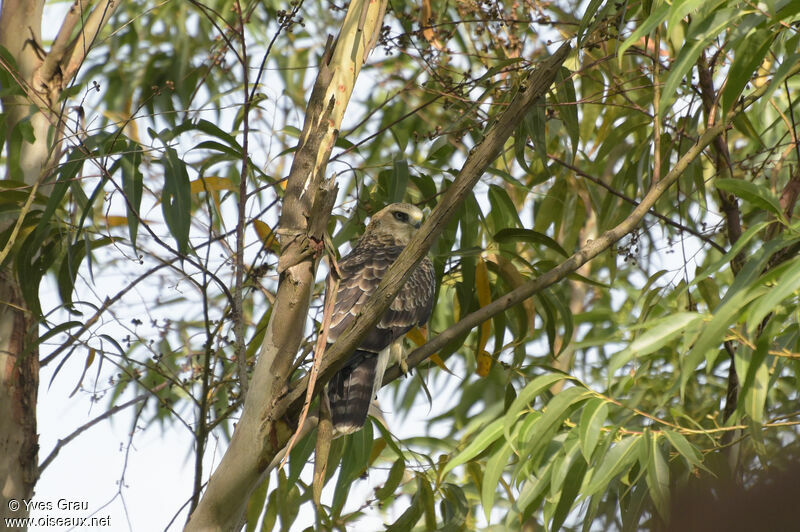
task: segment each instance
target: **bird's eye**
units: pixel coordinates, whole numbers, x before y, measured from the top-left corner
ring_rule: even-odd
[[[393,214],[396,219],[401,222],[407,223],[409,221],[409,217],[407,213],[399,211],[394,211]]]

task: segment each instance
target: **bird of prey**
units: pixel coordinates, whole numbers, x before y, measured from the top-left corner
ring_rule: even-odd
[[[337,372],[328,384],[328,396],[334,430],[341,434],[355,432],[364,425],[371,401],[380,387],[389,359],[389,348],[395,342],[401,342],[406,332],[427,322],[431,314],[435,287],[435,277],[432,261],[426,256],[415,269],[378,323],[364,338],[344,367]],[[328,343],[332,343],[352,323],[391,265],[397,258],[421,224],[423,213],[418,207],[404,203],[395,203],[387,206],[374,215],[362,236],[347,255],[339,261],[340,279],[329,330]]]

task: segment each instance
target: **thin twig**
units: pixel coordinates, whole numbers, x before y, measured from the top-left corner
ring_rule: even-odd
[[[284,466],[295,443],[304,427],[304,423],[309,411],[314,394],[315,385],[327,343],[330,324],[334,309],[340,279],[337,273],[338,269],[335,265],[330,268],[330,273],[327,280],[326,292],[327,296],[324,307],[322,322],[315,346],[313,364],[309,373],[308,387],[306,391],[306,397],[297,427],[286,448],[285,454],[279,465],[279,469]],[[335,261],[334,257],[330,256],[331,260]]]
[[[98,423],[131,406],[145,400],[167,386],[168,382],[164,382],[145,393],[143,393],[124,403],[111,408],[104,413],[78,428],[66,437],[58,440],[56,445],[39,467],[38,472],[38,477],[56,457],[62,448],[90,428]]]
[[[244,255],[244,248],[245,244],[244,229],[246,219],[248,172],[248,165],[249,157],[248,153],[250,128],[249,117],[251,106],[251,99],[249,95],[249,69],[244,24],[240,1],[236,0],[236,10],[239,15],[239,39],[241,43],[241,55],[243,74],[243,127],[242,158],[238,200],[238,212],[236,230],[236,243],[234,271],[235,280],[232,305],[233,311],[234,348],[237,364],[237,370],[242,396],[246,396],[249,387],[247,371],[243,305]],[[197,505],[193,501],[192,510]]]
[[[598,178],[587,173],[575,166],[552,155],[548,154],[548,158],[558,163],[571,170],[582,177],[600,186],[615,196],[635,206],[639,205],[638,201],[616,190]],[[665,223],[679,230],[687,232],[709,244],[723,254],[727,252],[725,248],[714,241],[705,235],[689,227],[674,221],[652,209],[650,209],[647,214],[656,217]]]

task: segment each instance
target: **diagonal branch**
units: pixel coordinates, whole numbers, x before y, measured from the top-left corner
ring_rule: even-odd
[[[537,100],[545,94],[553,82],[556,74],[571,50],[569,43],[564,43],[554,54],[531,71],[520,90],[496,122],[490,127],[482,141],[470,152],[461,170],[437,206],[388,271],[353,323],[326,352],[326,357],[322,362],[318,382],[327,382],[343,365],[358,343],[377,322],[397,294],[412,271],[427,253],[437,236],[443,231],[450,219],[488,167],[500,153],[506,141]],[[304,377],[280,402],[275,408],[275,415],[281,417],[288,413],[291,418],[299,412],[308,382],[308,377]]]
[[[41,67],[41,75],[42,79],[47,81],[51,80],[60,66],[63,59],[69,48],[69,40],[76,25],[83,19],[87,12],[90,3],[89,0],[74,0],[73,4],[64,19],[54,42]]]
[[[746,97],[740,106],[731,110],[725,118],[706,130],[676,164],[669,173],[653,186],[627,219],[587,244],[560,264],[539,277],[530,280],[517,288],[478,310],[466,316],[427,343],[411,352],[407,358],[408,367],[414,367],[442,348],[449,342],[494,316],[536,294],[566,277],[587,262],[606,250],[638,225],[642,219],[670,186],[675,183],[686,169],[702,152],[711,143],[723,132],[737,115],[758,100],[769,85],[765,84]],[[384,376],[383,385],[387,384],[401,375],[400,367],[394,366],[387,370]],[[800,63],[791,69],[789,76],[800,73]]]
[[[85,23],[69,48],[72,49],[63,57],[67,62],[61,61],[64,81],[72,78],[81,66],[89,50],[94,43],[102,29],[121,2],[121,0],[103,0],[91,13]]]
[[[186,526],[186,530],[240,530],[250,492],[262,481],[264,473],[285,445],[293,431],[275,413],[276,400],[285,390],[302,337],[324,240],[324,234],[337,191],[334,179],[325,180],[325,169],[364,58],[370,52],[365,38],[381,27],[384,1],[352,0],[335,44],[329,39],[308,104],[303,129],[287,181],[278,233],[281,237],[281,254],[278,266],[280,281],[261,349],[241,415],[226,453],[209,480],[206,491]]]
[[[151,390],[141,394],[126,402],[115,406],[78,428],[64,438],[58,440],[54,448],[41,464],[38,469],[39,477],[47,467],[56,457],[62,448],[90,428],[102,421],[109,418],[118,412],[147,399],[152,396],[157,397],[157,393],[168,385],[168,381],[158,385]]]

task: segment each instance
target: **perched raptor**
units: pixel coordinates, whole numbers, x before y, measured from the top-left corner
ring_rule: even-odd
[[[328,385],[328,395],[331,411],[333,428],[340,433],[350,433],[358,430],[364,425],[371,401],[379,388],[388,363],[390,346],[396,341],[402,342],[403,335],[415,326],[426,324],[431,314],[435,285],[435,276],[431,260],[426,256],[413,272],[376,326],[367,334],[343,368],[336,373]],[[331,344],[353,321],[369,297],[377,287],[390,266],[397,258],[421,224],[423,213],[418,207],[404,203],[395,203],[386,207],[374,215],[362,236],[349,253],[337,263],[341,274],[327,341]]]

